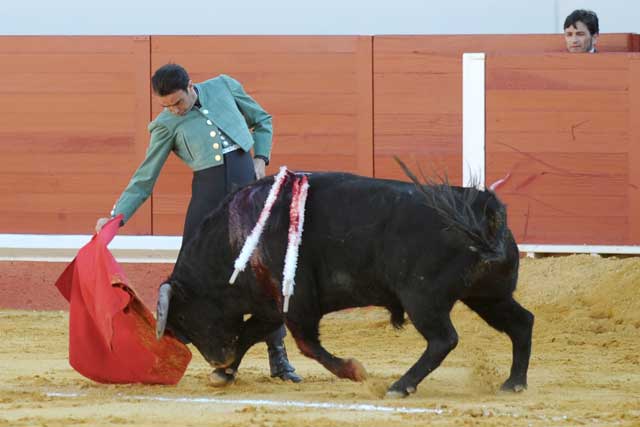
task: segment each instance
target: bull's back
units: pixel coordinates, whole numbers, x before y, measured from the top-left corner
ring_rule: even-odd
[[[346,174],[321,173],[310,175],[310,187],[306,210],[301,257],[303,267],[316,293],[314,297],[329,306],[387,305],[396,303],[395,287],[406,280],[418,263],[430,262],[435,265],[438,259],[446,257],[448,243],[441,239],[441,223],[436,213],[427,207],[413,184],[397,181],[375,179]]]
[[[316,274],[323,277],[317,284],[320,292],[337,300],[341,298],[358,300],[363,305],[376,304],[383,305],[393,298],[398,286],[402,286],[417,275],[433,279],[446,269],[453,269],[470,276],[464,278],[465,285],[470,285],[470,291],[488,295],[512,293],[517,279],[518,261],[517,247],[510,232],[506,229],[503,237],[505,250],[498,258],[488,263],[481,261],[477,253],[468,249],[473,243],[466,236],[452,229],[428,203],[425,197],[413,183],[375,179],[348,174],[320,173],[310,175],[310,189],[305,222],[302,251],[309,264],[315,266]],[[481,192],[471,207],[484,214],[487,206],[498,202],[493,193]],[[468,190],[455,187],[453,191],[459,194]]]

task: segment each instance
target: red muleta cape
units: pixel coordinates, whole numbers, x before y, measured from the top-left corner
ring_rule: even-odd
[[[124,272],[106,247],[117,233],[122,214],[107,223],[99,233],[95,234],[89,243],[80,249],[76,257],[67,267],[58,279],[55,285],[70,303],[69,326],[69,361],[71,366],[82,375],[97,382],[112,383],[176,384],[182,377],[191,358],[191,353],[185,345],[167,334],[159,341],[155,338],[155,319],[128,284]]]

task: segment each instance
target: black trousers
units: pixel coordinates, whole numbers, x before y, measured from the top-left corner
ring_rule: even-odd
[[[226,196],[233,191],[254,181],[256,177],[253,162],[249,153],[239,149],[224,155],[224,164],[194,172],[192,182],[192,193],[185,220],[183,233],[182,246],[195,236],[201,223],[207,215],[217,207]]]
[[[192,193],[185,220],[182,242],[182,247],[195,236],[201,223],[211,211],[215,209],[228,194],[243,186],[250,184],[256,179],[254,166],[250,153],[239,149],[224,155],[224,165],[213,167],[194,172],[192,182]],[[265,341],[269,346],[280,345],[287,332],[284,325],[267,336]]]

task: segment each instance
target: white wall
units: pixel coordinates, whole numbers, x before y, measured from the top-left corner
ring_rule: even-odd
[[[364,35],[379,34],[450,34],[559,33],[565,16],[576,7],[590,7],[600,15],[602,32],[640,32],[640,0],[369,0],[186,0],[0,0],[0,35],[97,35],[196,34],[211,35],[230,34],[320,34]]]

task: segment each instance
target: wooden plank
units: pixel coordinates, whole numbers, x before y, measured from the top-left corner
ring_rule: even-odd
[[[9,131],[0,131],[0,141],[8,141],[12,143],[3,145],[3,153],[27,153],[34,155],[69,153],[116,153],[127,154],[135,144],[134,134],[123,132],[118,132],[108,129],[98,131],[69,134],[63,131],[53,132],[40,131],[36,132],[18,132],[14,129]]]
[[[356,129],[357,135],[357,145],[355,149],[355,154],[356,162],[354,172],[366,176],[374,176],[374,172],[373,119],[373,42],[371,37],[358,37],[357,42],[357,50],[355,54],[355,72],[357,76],[357,103],[356,107],[357,115]],[[346,152],[351,152],[347,148]]]
[[[133,53],[113,53],[93,54],[89,52],[67,53],[55,53],[40,52],[20,54],[15,52],[6,53],[2,52],[0,56],[0,61],[3,65],[2,73],[20,73],[25,71],[35,74],[64,73],[88,73],[92,72],[99,73],[110,72],[125,73],[130,72],[131,68],[135,64],[136,58]]]
[[[130,78],[128,73],[112,73],[108,72],[82,73],[71,72],[67,73],[51,73],[31,72],[9,73],[0,70],[0,92],[4,94],[55,94],[59,96],[63,94],[130,94],[135,92],[134,81]]]
[[[264,92],[266,93],[254,93],[255,98],[259,98],[259,102],[271,115],[304,113],[311,114],[337,114],[342,115],[349,114],[353,114],[357,111],[358,99],[356,93],[346,94],[327,94],[324,96],[321,94],[309,94],[301,93],[297,94]]]
[[[494,35],[450,35],[398,36],[375,36],[376,50],[381,53],[403,51],[412,51],[417,53],[436,52],[457,56],[462,52],[480,52],[493,53],[497,52],[528,53],[553,52],[562,53],[566,48],[562,34],[512,34]],[[598,46],[601,52],[625,52],[630,51],[629,41],[630,33],[604,33],[599,36]]]
[[[528,89],[517,90],[513,89],[499,90],[486,90],[486,111],[491,112],[507,111],[520,112],[614,112],[629,113],[629,96],[628,91],[604,90],[554,90]]]
[[[542,125],[547,132],[564,132],[571,135],[594,134],[625,133],[628,129],[629,113],[588,111],[576,112],[569,111],[561,112],[549,112],[493,111],[486,116],[486,132],[520,132],[535,132],[540,130]]]
[[[487,159],[487,166],[498,166],[503,170],[515,173],[535,174],[574,177],[593,178],[602,177],[602,178],[615,176],[624,172],[626,175],[628,153],[584,153],[572,151],[547,153],[538,151],[530,146],[527,151],[521,150],[517,152],[498,152],[491,150],[491,159]]]
[[[438,75],[413,73],[409,74],[397,74],[380,74],[375,76],[376,114],[385,114],[416,113],[421,112],[428,113],[459,114],[462,107],[462,86],[459,74]]]
[[[533,68],[525,70],[492,67],[487,69],[486,80],[486,91],[497,90],[563,90],[572,91],[601,90],[624,91],[628,89],[628,75],[626,69],[597,70],[585,69],[573,69],[569,72],[562,72],[558,70],[540,70]],[[488,57],[487,66],[493,64],[493,57]]]
[[[603,144],[603,135],[596,133],[574,133],[562,131],[558,132],[553,132],[541,129],[533,132],[487,132],[486,143],[487,149],[493,152],[515,152],[522,151],[527,152],[531,147],[535,147],[535,152],[556,153],[572,152],[591,153],[627,153],[629,149],[630,138],[627,131],[617,133],[611,132],[606,134],[607,144]]]
[[[397,155],[413,172],[421,176],[420,169],[427,176],[434,179],[446,176],[451,184],[456,185],[461,185],[462,179],[462,154],[436,154],[430,153],[426,155],[412,153],[404,153],[398,152]],[[392,156],[380,156],[376,155],[376,177],[384,179],[393,179],[405,181],[409,181],[404,173]]]
[[[210,53],[190,54],[186,60],[186,54],[181,53],[175,54],[167,54],[153,53],[157,58],[163,57],[163,63],[173,61],[184,64],[188,64],[188,71],[196,76],[200,73],[206,73],[207,78],[223,73],[232,75],[239,72],[261,70],[265,72],[275,72],[286,73],[291,71],[302,72],[333,72],[340,70],[353,72],[355,61],[353,53],[339,53],[329,52],[321,54],[317,52],[291,53],[272,53],[261,51],[256,51],[252,53],[245,54],[217,53]]]
[[[556,215],[550,216],[539,216],[532,212],[527,217],[509,217],[509,225],[518,243],[523,244],[543,243],[588,245],[589,244],[603,244],[612,245],[623,244],[626,240],[627,217],[579,217],[571,216],[561,217]]]
[[[294,70],[287,74],[287,85],[283,87],[281,72],[268,72],[258,69],[238,71],[233,70],[225,71],[248,87],[256,87],[260,94],[265,93],[292,94],[298,94],[302,93],[315,95],[320,94],[353,94],[357,92],[358,75],[354,72],[349,71],[321,72],[299,72]],[[193,81],[203,81],[212,77],[211,72],[204,72],[196,73],[190,72]]]
[[[543,201],[540,195],[504,189],[499,189],[498,196],[504,200],[508,200],[508,215],[517,217],[524,216],[533,209],[537,215],[548,217],[554,216],[575,217],[611,217],[626,218],[628,214],[626,195],[622,193],[617,195],[605,194],[573,194],[570,199],[571,203],[567,203],[567,195],[561,194],[553,194],[545,195]]]
[[[229,54],[247,54],[252,55],[257,52],[293,54],[302,53],[315,53],[329,52],[354,54],[360,49],[358,37],[332,36],[238,36],[153,36],[151,46],[152,54],[172,55],[177,54],[191,56],[198,55],[208,51],[214,51],[224,55]]]
[[[606,33],[599,35],[597,45],[599,53],[622,52],[631,52],[635,51],[634,46],[634,34],[630,33]]]
[[[462,120],[461,113],[451,114],[444,113],[440,114],[378,114],[376,109],[374,128],[377,135],[419,135],[427,137],[442,135],[443,134],[461,138],[461,133]]]
[[[628,116],[628,124],[630,132],[630,139],[628,161],[627,167],[629,172],[628,182],[629,226],[627,239],[627,244],[640,245],[640,134],[640,104],[640,54],[635,54],[630,57],[629,69],[630,87],[629,91],[630,105],[630,112]]]
[[[535,197],[544,203],[547,198],[553,198],[557,196],[564,198],[566,206],[571,207],[574,199],[581,196],[590,197],[596,197],[603,195],[621,197],[626,197],[627,191],[627,173],[610,174],[585,172],[572,175],[560,172],[540,170],[530,171],[522,171],[523,167],[515,164],[513,170],[506,168],[495,172],[488,176],[486,182],[490,184],[506,176],[511,173],[507,184],[500,188],[499,193],[511,197]]]
[[[630,109],[628,59],[626,55],[602,55],[595,61],[583,58],[574,59],[571,55],[544,55],[539,58],[528,58],[524,56],[489,56],[487,63],[487,185],[509,174],[509,180],[497,191],[509,208],[509,222],[519,243],[576,244],[629,244],[626,237],[629,219],[628,200],[628,153],[631,142],[629,131]]]
[[[0,194],[13,194],[4,201],[6,205],[16,201],[18,196],[26,194],[33,196],[40,194],[70,195],[70,197],[77,197],[77,195],[86,193],[87,183],[91,182],[91,194],[101,194],[109,200],[114,200],[120,194],[114,188],[114,183],[112,179],[105,179],[105,174],[88,172],[81,173],[74,171],[67,173],[61,171],[54,174],[56,175],[35,172],[30,174],[6,173],[0,174]],[[124,187],[128,180],[119,177],[115,179]],[[132,167],[122,169],[121,173],[123,177]]]
[[[68,114],[80,112],[87,114],[106,114],[125,117],[130,116],[135,112],[136,105],[130,101],[133,93],[110,94],[104,93],[68,93],[60,94],[20,93],[13,92],[4,94],[3,101],[0,105],[0,113],[5,116],[12,114],[29,117],[27,113],[31,113],[30,117],[33,122],[34,114],[40,114],[44,113],[48,116],[53,116],[57,119]],[[87,102],[87,97],[91,97],[91,102]],[[51,110],[55,104],[55,111]],[[129,120],[121,120],[125,123]]]
[[[313,114],[313,120],[309,120],[309,114],[295,113],[278,114],[273,121],[279,136],[296,136],[303,137],[309,135],[324,135],[328,136],[337,135],[357,135],[353,125],[358,113],[347,114],[319,113]]]
[[[49,53],[63,54],[67,53],[76,55],[81,54],[97,55],[98,54],[139,54],[138,46],[141,44],[149,46],[149,36],[44,36],[2,36],[0,39],[0,52],[15,54],[36,54]]]
[[[9,129],[23,133],[28,133],[33,130],[40,131],[64,131],[72,129],[78,132],[82,132],[105,131],[111,129],[117,132],[128,131],[132,130],[135,125],[135,115],[117,112],[96,112],[90,113],[76,111],[72,113],[60,113],[40,114],[36,116],[27,112],[8,112],[0,115],[0,128],[7,130]],[[48,106],[54,111],[55,105],[51,104]],[[132,96],[130,102],[135,98]]]
[[[631,42],[632,46],[630,50],[633,52],[640,52],[640,34],[632,34],[631,37]]]
[[[498,69],[529,70],[529,69],[540,70],[552,70],[556,72],[560,70],[575,70],[579,69],[598,70],[611,70],[615,69],[624,70],[627,68],[628,53],[612,53],[604,55],[579,55],[563,53],[559,54],[546,53],[544,54],[515,54],[512,52],[494,52],[490,55],[491,61],[487,61],[487,70]]]
[[[140,160],[139,155],[146,146],[146,128],[149,118],[149,39],[144,37],[1,37],[0,42],[0,61],[4,62],[0,75],[0,93],[4,101],[0,109],[0,144],[7,162],[0,174],[0,232],[21,233],[90,233],[97,218],[106,215]],[[148,206],[143,208],[123,231],[131,234],[151,232],[150,210]]]

